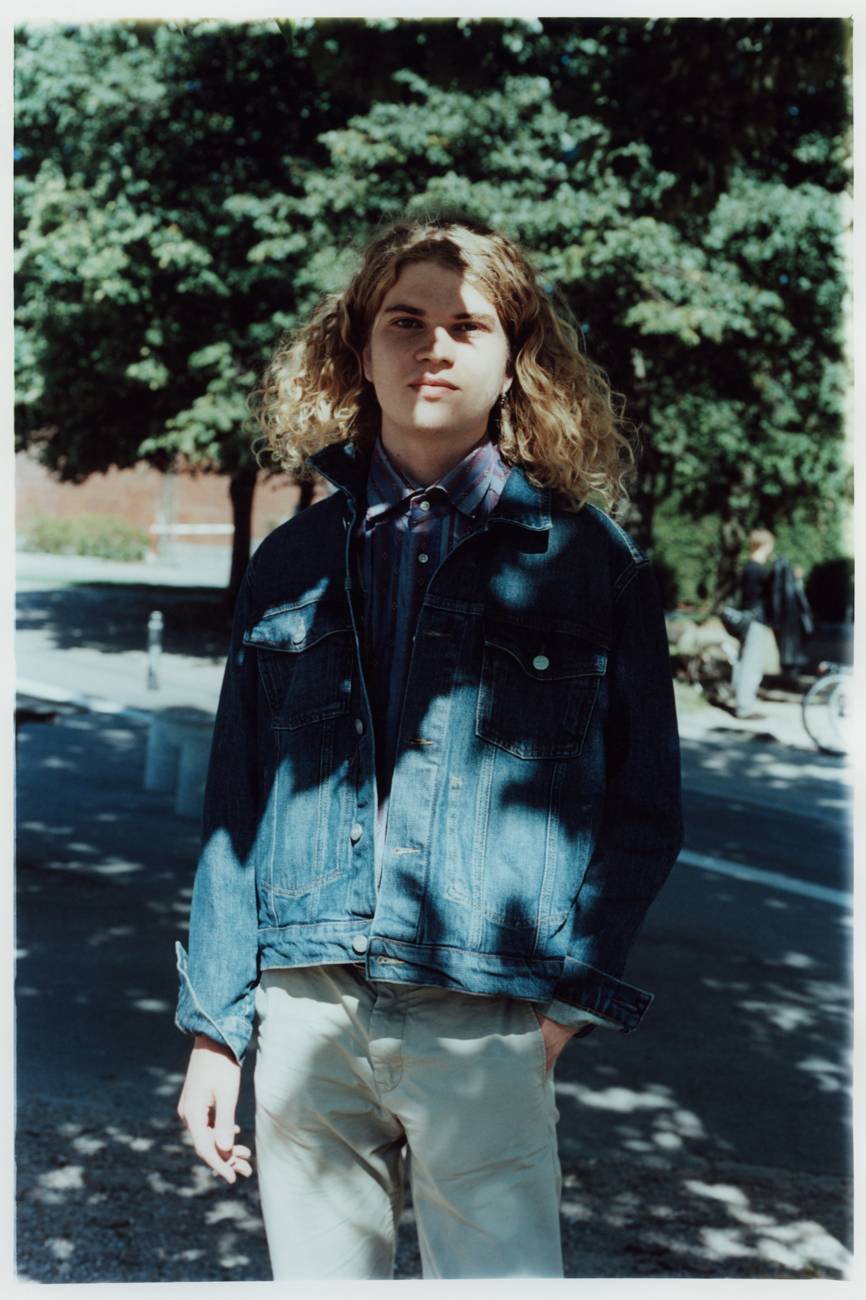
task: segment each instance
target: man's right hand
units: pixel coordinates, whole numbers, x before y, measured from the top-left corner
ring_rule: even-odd
[[[252,1171],[249,1159],[251,1152],[246,1146],[235,1145],[235,1136],[241,1129],[234,1123],[240,1084],[241,1068],[228,1047],[202,1034],[196,1037],[178,1107],[178,1113],[189,1131],[197,1154],[212,1169],[229,1183],[234,1183],[238,1174],[248,1177]]]

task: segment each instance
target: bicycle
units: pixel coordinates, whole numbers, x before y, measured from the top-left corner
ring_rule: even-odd
[[[823,662],[818,665],[818,677],[805,696],[802,705],[803,722],[807,733],[821,751],[829,754],[842,755],[847,753],[850,747],[853,711],[852,704],[852,669],[850,665]]]

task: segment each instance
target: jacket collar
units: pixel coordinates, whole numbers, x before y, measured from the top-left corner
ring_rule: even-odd
[[[551,491],[539,488],[528,481],[521,467],[517,466],[510,473],[498,502],[490,516],[489,522],[509,522],[534,531],[548,531],[551,527]],[[309,457],[307,462],[337,488],[342,490],[356,505],[363,506],[366,499],[367,459],[354,444],[342,443],[329,446]]]
[[[355,444],[342,442],[328,446],[307,458],[307,462],[328,481],[347,495],[352,502],[364,504],[366,494],[366,481],[368,469],[368,458],[359,451]]]

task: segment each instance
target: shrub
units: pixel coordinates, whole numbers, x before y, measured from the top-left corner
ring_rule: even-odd
[[[678,498],[674,493],[658,502],[654,517],[651,557],[663,594],[667,593],[666,608],[671,609],[670,592],[683,605],[711,609],[716,598],[716,576],[720,558],[720,518],[714,513],[695,521],[679,508]],[[853,600],[853,581],[849,571],[854,562],[844,559],[845,543],[842,527],[837,522],[830,525],[811,521],[802,509],[794,509],[785,520],[758,520],[755,526],[770,527],[776,539],[773,558],[785,555],[795,567],[803,567],[807,576],[807,593],[817,609],[830,608],[828,613],[815,613],[819,621],[842,622],[846,608]],[[746,534],[740,556],[740,569],[747,562],[749,555]]]
[[[149,538],[146,532],[133,526],[121,516],[107,515],[83,515],[73,518],[53,518],[36,511],[25,523],[23,529],[25,550],[32,552],[89,556],[125,562],[142,561],[149,547]]]
[[[674,593],[675,601],[688,605],[711,606],[715,593],[715,578],[719,557],[719,519],[714,514],[695,521],[679,511],[676,498],[667,498],[658,504],[654,515],[652,559],[655,571],[668,573],[667,588]],[[666,608],[673,608],[674,604],[666,602]]]

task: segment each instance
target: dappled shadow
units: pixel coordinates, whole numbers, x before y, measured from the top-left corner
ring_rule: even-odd
[[[563,1207],[568,1276],[836,1276],[850,1220],[844,1184],[850,1160],[848,918],[836,908],[678,866],[650,915],[629,967],[629,981],[656,992],[658,1000],[637,1034],[624,1036],[601,1030],[569,1045],[557,1071],[566,1184]],[[230,1190],[200,1169],[173,1113],[190,1045],[172,1026],[176,987],[172,941],[185,935],[198,840],[195,824],[172,813],[172,798],[143,792],[145,727],[123,720],[78,713],[46,726],[23,727],[20,738],[19,899],[20,1271],[41,1281],[242,1279],[269,1276],[254,1182]],[[239,1119],[247,1136],[252,1128],[251,1069],[246,1069]],[[403,1276],[418,1276],[412,1253]]]
[[[678,865],[649,917],[630,966],[631,977],[656,991],[657,1000],[638,1033],[625,1039],[599,1033],[571,1046],[564,1062],[584,1119],[592,1118],[588,1140],[639,1152],[684,1151],[701,1156],[840,1175],[850,1173],[850,915],[840,908]],[[669,1116],[678,1110],[700,1116],[700,1125],[678,1131]]]
[[[836,822],[849,818],[852,801],[850,763],[846,758],[780,744],[773,735],[764,738],[726,729],[722,726],[698,739],[682,735],[681,744],[684,780],[690,789],[706,791],[719,798],[779,806],[789,802],[798,815]]]
[[[74,713],[53,724],[23,728],[18,741],[18,1064],[21,1089],[38,1088],[41,1092],[71,1083],[72,1078],[129,1080],[147,1060],[164,1058],[166,1035],[179,1060],[183,1058],[183,1040],[169,1031],[176,992],[172,953],[174,939],[186,929],[198,841],[196,823],[173,815],[171,796],[147,794],[143,788],[146,726],[99,715]]]
[[[851,1190],[800,1175],[716,1165],[690,1169],[659,1158],[652,1161],[612,1154],[605,1159],[566,1165],[561,1212],[565,1258],[574,1261],[567,1277],[689,1277],[726,1279],[843,1278],[851,1274],[850,1234]]]
[[[715,1276],[772,1276],[761,1269],[777,1265],[793,1276],[837,1276],[851,1243],[851,1062],[850,915],[842,909],[678,865],[648,918],[630,967],[630,978],[656,992],[657,1000],[639,1031],[625,1039],[601,1032],[569,1044],[556,1070],[562,1152],[577,1170],[578,1212],[597,1231],[611,1208],[598,1198],[596,1169],[604,1187],[609,1165],[633,1164],[632,1202],[624,1210],[635,1231],[635,1251],[668,1251],[668,1258],[721,1269]],[[656,1213],[660,1187],[669,1212]]]
[[[198,1162],[187,1136],[171,1113],[179,1090],[175,1077],[168,1076],[162,1088],[138,1088],[134,1108],[119,1116],[89,1096],[76,1096],[65,1103],[24,1100],[19,1112],[18,1275],[39,1282],[266,1280],[271,1276],[255,1184],[231,1190]],[[165,1093],[164,1106],[153,1105],[153,1091]]]
[[[198,840],[196,824],[173,814],[173,798],[143,791],[146,726],[95,714],[71,714],[50,725],[23,727],[19,740],[17,1067],[18,1071],[19,1273],[39,1282],[267,1279],[270,1275],[254,1184],[238,1193],[215,1181],[195,1157],[175,1110],[191,1042],[172,1025],[177,988],[173,942],[186,934]],[[253,1114],[249,1082],[245,1082],[238,1114],[246,1134],[252,1132]]]
[[[210,659],[222,659],[227,652],[230,638],[230,620],[222,605],[223,592],[210,589],[104,584],[91,584],[18,592],[16,599],[18,628],[22,632],[40,632],[55,649],[92,649],[108,653],[147,649],[147,622],[152,611],[161,610],[165,620],[163,647],[166,652]]]

